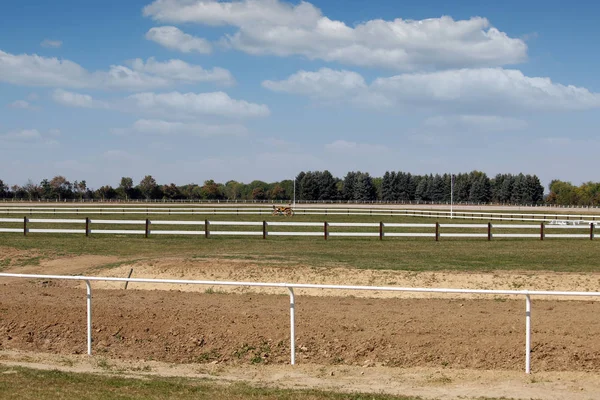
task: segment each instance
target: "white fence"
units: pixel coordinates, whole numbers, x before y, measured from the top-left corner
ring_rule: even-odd
[[[334,285],[245,282],[213,281],[133,278],[78,276],[42,275],[0,273],[0,277],[22,278],[29,279],[51,279],[83,281],[86,285],[87,297],[87,354],[92,356],[92,281],[130,282],[164,284],[182,284],[224,286],[265,287],[277,287],[287,289],[289,294],[290,310],[290,364],[295,365],[295,298],[294,289],[323,289],[346,290],[377,291],[432,293],[465,294],[502,295],[510,295],[525,296],[526,304],[525,311],[525,371],[528,375],[531,371],[531,296],[541,295],[546,296],[587,296],[596,297],[600,296],[600,292],[576,292],[513,290],[454,289],[450,288],[413,288],[386,286],[356,286]]]
[[[358,216],[401,216],[412,217],[471,219],[497,221],[539,221],[537,222],[555,220],[592,222],[596,224],[600,223],[600,214],[584,214],[564,213],[560,214],[536,213],[487,212],[475,211],[453,211],[406,209],[364,208],[338,207],[321,208],[313,207],[294,207],[293,210],[295,215],[335,215]],[[56,206],[58,207],[36,206],[0,207],[0,214],[9,214],[71,215],[88,215],[92,214],[109,215],[245,215],[271,215],[274,210],[270,207],[251,207],[222,204],[218,205],[186,207],[164,207],[150,206],[146,207],[126,206],[92,207],[94,206],[72,207]]]
[[[533,238],[543,240],[547,238],[594,239],[596,223],[571,225],[567,224],[555,224],[553,220],[545,224],[506,224],[430,223],[385,223],[381,222],[367,223],[317,222],[265,221],[187,221],[139,219],[135,220],[91,219],[72,219],[32,218],[25,217],[21,218],[0,218],[0,223],[19,224],[19,227],[0,227],[0,233],[21,233],[25,235],[31,233],[81,234],[87,236],[94,234],[148,235],[202,235],[207,238],[213,235],[246,236],[262,236],[264,240],[269,236],[321,236],[326,240],[330,237],[375,237],[381,240],[385,237],[428,237],[437,240],[441,238],[485,238],[490,241],[494,238]],[[81,225],[75,228],[32,228],[31,224],[60,225]],[[154,226],[178,226],[197,227],[198,229],[179,230],[153,229]],[[295,228],[314,228],[310,230],[293,230],[289,231],[269,230],[269,227],[282,227],[280,226]],[[371,228],[371,232],[343,231],[348,228]],[[95,229],[92,225],[100,225],[104,226],[117,225],[119,229]],[[211,227],[230,226],[243,228],[234,230],[211,229]],[[547,230],[562,231],[561,233],[546,233]],[[134,226],[134,229],[123,229],[123,226]],[[520,233],[523,229],[534,233]]]

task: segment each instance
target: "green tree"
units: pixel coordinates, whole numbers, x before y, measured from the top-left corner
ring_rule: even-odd
[[[284,188],[279,184],[275,184],[271,189],[268,194],[268,198],[271,200],[275,200],[278,201],[287,199],[290,198],[286,196],[286,192]]]
[[[146,200],[155,199],[159,198],[159,187],[156,182],[154,178],[150,175],[146,175],[140,182],[138,186],[140,191],[142,195]]]
[[[0,181],[0,198],[4,198],[8,197],[8,187],[1,179]]]
[[[72,184],[63,176],[58,175],[54,177],[49,183],[52,190],[52,198],[58,199],[59,201],[65,199],[73,197]]]
[[[224,196],[221,187],[213,180],[206,180],[200,191],[203,199],[210,200],[218,200],[223,199]]]
[[[117,194],[116,190],[109,185],[105,185],[96,190],[95,197],[103,201],[108,200],[116,199],[117,198]]]
[[[163,198],[170,200],[177,200],[182,198],[182,195],[178,187],[173,183],[171,183],[167,185],[163,185],[162,188]]]
[[[356,174],[354,189],[354,200],[359,201],[371,201],[376,200],[376,190],[373,184],[371,176],[367,173],[363,173],[359,171]]]
[[[127,200],[132,199],[132,192],[134,187],[132,178],[130,177],[122,177],[120,181],[119,187],[117,189],[118,195],[120,199]]]

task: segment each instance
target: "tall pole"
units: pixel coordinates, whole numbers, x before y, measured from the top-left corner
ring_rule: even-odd
[[[451,174],[451,209],[450,207],[451,215],[451,219],[453,219],[453,192],[454,178],[454,174]]]
[[[293,200],[293,206],[295,209],[296,201],[296,181],[294,177],[294,183]]]

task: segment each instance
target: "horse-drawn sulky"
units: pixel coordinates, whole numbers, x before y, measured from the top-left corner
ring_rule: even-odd
[[[286,216],[293,216],[294,212],[291,206],[277,206],[273,205],[273,213],[271,213],[275,216],[285,215]]]

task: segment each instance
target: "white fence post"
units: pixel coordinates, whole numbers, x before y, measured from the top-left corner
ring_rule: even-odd
[[[85,280],[87,292],[87,354],[92,356],[92,307],[91,309],[92,303],[92,296],[91,285],[89,281]]]
[[[292,287],[288,287],[290,298],[290,343],[291,361],[291,365],[295,365],[295,297],[294,292]]]
[[[530,295],[527,294],[526,297],[526,363],[525,370],[526,374],[530,374],[531,358],[531,302]]]

